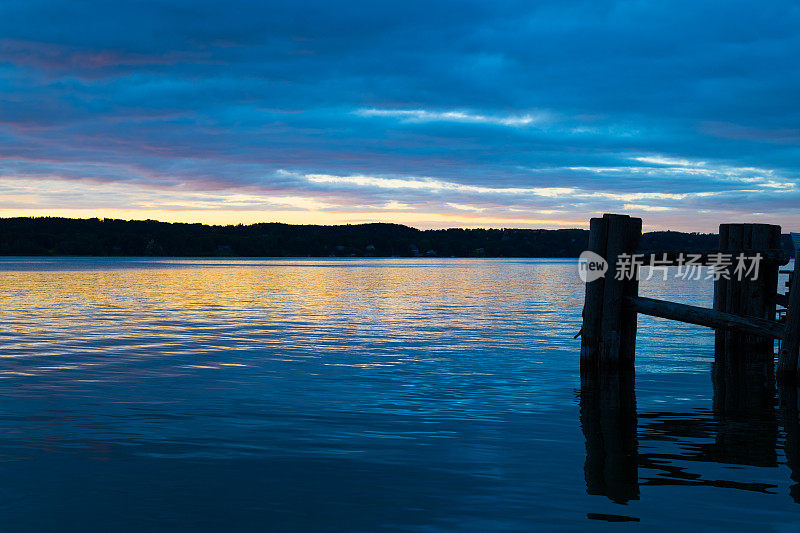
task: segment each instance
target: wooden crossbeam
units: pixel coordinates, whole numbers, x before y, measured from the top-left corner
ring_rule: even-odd
[[[672,302],[642,297],[626,297],[623,302],[632,309],[641,314],[685,322],[708,327],[733,330],[748,334],[783,339],[785,330],[784,325],[774,321],[753,317],[745,317],[716,310]]]

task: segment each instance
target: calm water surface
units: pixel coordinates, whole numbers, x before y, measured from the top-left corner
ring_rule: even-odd
[[[75,530],[122,531],[161,530],[355,531],[565,531],[623,529],[657,531],[798,531],[800,493],[793,470],[798,428],[777,405],[743,418],[718,416],[712,408],[713,333],[703,328],[641,317],[637,350],[636,413],[628,436],[593,434],[601,415],[580,407],[579,328],[583,289],[573,261],[485,259],[191,260],[0,258],[0,388],[0,521],[3,531]],[[711,281],[653,280],[642,283],[642,294],[710,306]],[[611,448],[633,442],[633,462],[621,469],[597,459],[597,444]]]

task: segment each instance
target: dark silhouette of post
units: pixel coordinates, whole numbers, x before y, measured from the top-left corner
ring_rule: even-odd
[[[583,317],[581,364],[583,369],[617,369],[632,370],[634,361],[636,330],[636,312],[624,307],[624,297],[635,297],[638,293],[638,271],[631,261],[628,272],[617,268],[622,255],[632,256],[638,247],[641,236],[642,220],[624,215],[605,214],[602,219],[595,218],[590,221],[589,249],[604,258],[609,266],[604,278],[587,283]]]
[[[584,466],[587,494],[603,495],[620,504],[639,498],[637,423],[633,373],[613,371],[601,374],[596,371],[586,372],[582,382],[580,398],[581,423],[586,442],[586,461]]]
[[[741,376],[761,376],[765,380],[774,381],[774,340],[784,335],[784,328],[775,321],[779,262],[767,256],[766,251],[780,249],[780,226],[764,224],[722,224],[719,231],[720,237],[719,252],[730,257],[731,264],[715,282],[714,301],[714,310],[737,316],[744,320],[764,326],[764,330],[771,330],[771,335],[765,331],[760,334],[745,327],[717,329],[715,336],[715,372],[726,372],[726,381],[737,382]],[[747,390],[745,386],[735,390]]]
[[[773,350],[769,351],[770,359],[766,360],[763,351],[753,354],[747,354],[737,347],[732,354],[715,354],[715,362],[712,369],[712,380],[714,388],[713,405],[714,418],[717,423],[716,442],[710,451],[717,462],[769,467],[777,465],[778,429],[775,408],[775,389]]]

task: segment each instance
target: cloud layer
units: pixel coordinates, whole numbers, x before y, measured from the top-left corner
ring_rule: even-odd
[[[237,223],[275,220],[331,223],[387,220],[422,226],[577,226],[601,212],[628,212],[642,216],[648,226],[710,231],[724,221],[764,221],[800,231],[800,72],[795,65],[800,49],[800,7],[796,3],[591,1],[555,2],[310,2],[294,3],[182,1],[117,4],[98,1],[8,0],[0,4],[0,216],[61,214]]]

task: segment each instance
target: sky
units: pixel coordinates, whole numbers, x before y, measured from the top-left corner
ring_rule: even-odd
[[[711,232],[722,222],[767,222],[800,232],[800,6],[797,2],[613,1],[291,1],[208,1],[4,0],[0,5],[0,216],[72,216],[236,224],[260,222],[321,223],[395,222],[418,227],[587,227],[589,218],[607,212],[642,216],[645,228]]]

